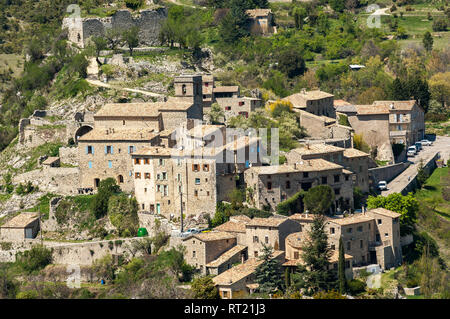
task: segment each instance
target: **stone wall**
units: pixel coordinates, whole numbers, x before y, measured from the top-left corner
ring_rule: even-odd
[[[59,147],[59,152],[60,162],[63,163],[78,166],[78,149],[75,147],[61,147],[60,149]]]
[[[167,8],[159,8],[152,10],[143,10],[137,15],[133,14],[128,10],[118,10],[115,14],[110,17],[104,18],[84,18],[79,21],[74,21],[70,18],[64,18],[62,27],[68,29],[68,33],[69,41],[75,43],[83,48],[87,43],[89,38],[93,36],[103,36],[107,29],[117,29],[123,31],[135,26],[139,27],[139,39],[140,45],[147,46],[155,46],[160,44],[158,37],[163,23],[167,17]]]
[[[389,183],[392,180],[404,171],[410,164],[411,163],[408,162],[404,163],[398,163],[396,164],[373,168],[369,169],[369,177],[371,181],[372,187],[376,187],[379,181],[385,181]]]

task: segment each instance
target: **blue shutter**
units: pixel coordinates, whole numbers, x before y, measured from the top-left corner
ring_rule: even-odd
[[[248,168],[249,168],[249,160],[246,160],[245,163],[245,167]]]
[[[94,146],[92,146],[92,153],[94,156]]]
[[[107,146],[105,146],[105,154],[107,154]]]
[[[111,146],[111,154],[113,154],[113,146]]]
[[[132,176],[132,171],[129,171],[129,176]]]
[[[131,151],[131,146],[129,146],[128,148],[128,152],[130,155]]]
[[[92,163],[90,160],[88,163],[89,168],[92,168]]]
[[[86,146],[86,154],[88,154],[88,146]]]
[[[111,168],[112,168],[112,161],[108,161],[108,167]]]

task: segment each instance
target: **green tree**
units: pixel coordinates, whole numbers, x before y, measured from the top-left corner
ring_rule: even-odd
[[[305,8],[302,6],[295,6],[290,14],[294,17],[295,25],[296,28],[302,30],[303,28],[304,22],[305,24],[304,20],[307,16],[307,12]]]
[[[46,266],[52,262],[52,251],[44,246],[42,245],[34,245],[32,249],[16,253],[16,262],[22,269],[28,273],[30,273],[41,270]]]
[[[211,123],[212,124],[222,124],[225,118],[225,114],[223,110],[217,102],[216,102],[211,105],[211,108],[207,115],[209,120]]]
[[[398,193],[393,193],[386,197],[382,196],[369,196],[367,200],[367,205],[369,209],[381,207],[401,214],[400,219],[400,231],[402,236],[412,233],[415,228],[419,206],[417,199],[410,192],[408,195],[404,196]]]
[[[9,267],[5,263],[1,263],[0,266],[0,299],[14,299],[19,290],[19,284],[14,278],[11,273],[10,274]]]
[[[195,278],[191,286],[191,290],[193,293],[193,298],[198,299],[219,299],[219,294],[217,288],[216,288],[212,279],[210,276],[204,276],[206,277]]]
[[[346,292],[346,285],[347,281],[345,275],[345,257],[344,246],[343,242],[342,237],[340,237],[339,242],[339,251],[338,270],[339,290],[340,293],[343,294]]]
[[[273,247],[269,246],[263,244],[262,255],[258,258],[263,262],[256,268],[255,273],[256,281],[259,285],[259,291],[266,293],[272,293],[282,288],[283,283],[281,265],[279,261],[273,257]]]
[[[432,50],[433,44],[433,39],[431,33],[428,31],[426,32],[425,33],[422,41],[425,49],[429,52]]]
[[[343,12],[345,8],[345,1],[343,0],[330,0],[329,3],[332,9],[336,12]]]
[[[301,279],[300,283],[300,287],[305,288],[310,295],[321,291],[329,291],[335,284],[335,275],[329,268],[329,262],[331,255],[331,249],[328,244],[328,240],[325,228],[325,216],[317,213],[314,218],[303,247],[302,248],[302,256],[303,264],[298,267],[299,274]]]
[[[248,1],[236,0],[230,0],[229,5],[229,11],[221,22],[220,28],[220,32],[223,42],[227,44],[233,44],[238,40],[250,34],[249,29],[249,17],[246,12],[246,9],[249,9]]]
[[[421,158],[419,165],[416,178],[420,188],[422,188],[429,176],[429,175],[425,169],[424,170],[423,161]]]
[[[120,188],[117,184],[115,178],[109,178],[100,181],[97,193],[93,199],[91,203],[91,210],[96,218],[98,219],[106,215],[108,211],[108,205],[110,197],[120,192]]]
[[[109,198],[108,205],[108,215],[112,225],[116,227],[120,235],[124,237],[133,237],[137,235],[137,231],[139,227],[138,208],[138,204],[135,197],[130,197],[126,194],[122,193],[123,194],[113,195]]]
[[[120,44],[121,45],[123,41],[122,34],[121,30],[117,28],[109,28],[111,29],[107,29],[105,33],[105,37],[108,43],[108,47],[112,50],[116,51],[116,50]]]
[[[127,30],[126,30],[122,33],[122,37],[123,41],[127,44],[128,48],[129,48],[130,56],[133,56],[133,49],[137,47],[139,44],[139,27],[135,26],[134,26]]]
[[[289,48],[281,51],[278,56],[278,69],[289,77],[289,78],[293,78],[297,76],[301,75],[306,71],[306,67],[304,59],[303,59],[301,51]]]
[[[314,187],[313,187],[305,194],[304,198],[304,202],[305,206],[311,213],[316,214],[326,214],[328,213],[332,203],[334,202],[335,197],[333,189],[327,185],[319,185]]]

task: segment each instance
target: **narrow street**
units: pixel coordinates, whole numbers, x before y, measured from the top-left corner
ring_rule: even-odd
[[[388,184],[388,188],[386,191],[382,191],[380,195],[386,196],[393,193],[397,193],[401,191],[408,183],[410,179],[413,179],[416,174],[420,164],[420,160],[422,159],[424,163],[425,163],[434,156],[438,152],[440,152],[441,159],[445,162],[450,158],[450,137],[437,136],[432,146],[426,146],[414,157],[409,157],[408,159],[412,164],[403,172],[389,183]]]

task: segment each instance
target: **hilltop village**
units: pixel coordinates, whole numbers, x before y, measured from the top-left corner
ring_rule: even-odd
[[[150,7],[137,13],[129,9],[116,10],[107,17],[63,18],[62,27],[67,33],[67,43],[81,52],[91,49],[92,41],[111,37],[110,30],[140,27],[134,47],[129,45],[129,57],[125,49],[101,47],[86,60],[86,83],[99,90],[99,94],[34,109],[31,115],[18,119],[17,136],[3,152],[2,183],[0,209],[0,263],[23,266],[32,253],[47,255],[41,281],[65,282],[64,267],[75,265],[81,268],[80,282],[113,287],[109,296],[123,296],[113,289],[127,287],[128,273],[156,265],[161,279],[144,280],[126,292],[133,297],[192,297],[187,293],[202,280],[223,299],[246,298],[252,295],[278,297],[281,285],[289,296],[311,298],[324,289],[313,286],[292,291],[302,270],[312,271],[307,255],[320,231],[324,238],[326,274],[332,296],[349,297],[356,291],[376,297],[378,286],[367,277],[380,281],[381,274],[405,266],[405,252],[419,240],[414,230],[417,218],[409,215],[417,203],[410,204],[411,192],[421,188],[436,167],[443,167],[450,157],[449,137],[426,135],[425,110],[419,99],[412,95],[401,99],[375,99],[369,104],[349,102],[319,88],[297,87],[293,94],[277,95],[219,80],[206,49],[198,54],[208,56],[193,66],[177,66],[157,60],[148,65],[133,56],[133,50],[156,56],[165,50],[157,47],[164,37],[171,15],[166,8],[151,1]],[[265,38],[280,33],[273,11],[268,8],[246,9],[251,36]],[[152,90],[125,82],[128,73],[138,74],[134,83],[151,68],[160,77],[152,80]],[[159,296],[152,286],[159,287],[167,274],[178,283]],[[416,295],[421,290],[417,281],[401,290],[401,295]],[[275,289],[265,287],[263,276],[285,280]],[[392,299],[401,297],[397,287],[384,287]],[[41,149],[44,154],[22,156],[23,151]],[[402,204],[388,206],[384,200],[393,196]],[[179,255],[176,267],[164,260]],[[337,279],[349,286],[335,291]],[[353,73],[364,67],[348,66]],[[104,93],[116,89],[113,97]],[[27,291],[31,298],[41,297]],[[173,38],[165,41],[173,47]]]

